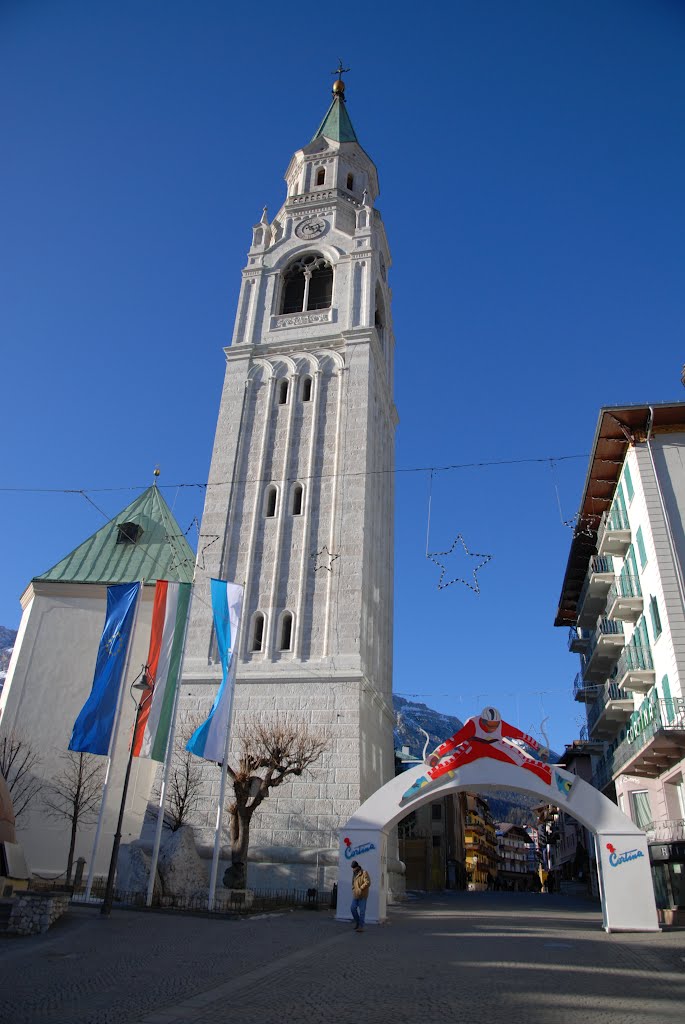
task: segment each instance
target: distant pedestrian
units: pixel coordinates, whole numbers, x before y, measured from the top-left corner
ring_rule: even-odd
[[[365,914],[368,895],[371,883],[369,873],[361,867],[357,861],[353,861],[351,866],[353,871],[352,886],[353,898],[351,906],[351,911],[355,924],[355,932],[362,932],[364,928]]]

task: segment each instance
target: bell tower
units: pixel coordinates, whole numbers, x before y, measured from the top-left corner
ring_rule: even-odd
[[[337,830],[366,798],[393,775],[392,651],[393,595],[394,439],[397,417],[393,399],[393,337],[388,276],[391,261],[383,223],[375,204],[379,191],[376,167],[359,143],[346,106],[344,81],[338,76],[326,115],[310,142],[294,154],[284,175],[288,194],[273,220],[264,212],[252,230],[226,369],[198,548],[198,568],[184,663],[182,692],[185,709],[209,710],[221,675],[214,647],[208,580],[213,576],[246,584],[235,700],[235,719],[262,713],[290,714],[327,730],[329,746],[311,775],[279,788],[252,820],[249,885],[302,884],[314,885],[311,863],[337,864]],[[211,811],[199,827],[212,828]]]

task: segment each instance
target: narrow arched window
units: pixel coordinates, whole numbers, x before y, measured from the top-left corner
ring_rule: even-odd
[[[352,173],[348,173],[346,182],[346,186],[349,191],[353,191],[354,181],[354,177]]]
[[[287,651],[291,650],[293,618],[291,612],[284,612],[281,622],[280,637],[280,651]]]
[[[287,314],[327,308],[331,306],[333,282],[333,269],[324,257],[317,253],[308,253],[289,266],[284,273],[281,314]]]
[[[276,514],[277,492],[277,488],[272,485],[267,489],[265,501],[265,517],[274,517]]]
[[[289,385],[287,380],[283,380],[279,383],[278,394],[278,404],[281,405],[287,404],[288,394]]]
[[[292,510],[292,514],[298,516],[302,514],[303,496],[303,489],[302,484],[296,483],[293,489]]]
[[[264,616],[261,612],[257,612],[254,617],[253,625],[251,649],[254,652],[263,651],[264,626]]]
[[[303,381],[302,390],[302,401],[307,402],[311,401],[312,391],[312,377],[305,377]]]
[[[325,184],[325,177],[326,175],[325,168],[321,167],[317,170],[316,179],[316,185],[319,186]]]

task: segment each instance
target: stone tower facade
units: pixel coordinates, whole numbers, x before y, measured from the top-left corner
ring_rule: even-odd
[[[358,142],[345,105],[344,84],[338,80],[330,107],[312,141],[294,154],[286,171],[287,196],[273,221],[264,216],[253,228],[227,363],[199,543],[198,569],[183,670],[182,711],[208,711],[220,680],[209,601],[209,579],[213,576],[245,584],[235,704],[234,736],[244,716],[280,713],[323,727],[329,735],[328,749],[311,774],[277,789],[256,814],[251,829],[249,885],[324,884],[325,865],[337,863],[337,831],[357,807],[393,774],[392,651],[393,595],[394,436],[397,419],[393,398],[393,336],[387,275],[390,258],[384,227],[375,203],[379,190],[376,168]],[[209,799],[219,784],[218,769],[207,784],[205,814],[197,824],[209,844],[214,813]]]

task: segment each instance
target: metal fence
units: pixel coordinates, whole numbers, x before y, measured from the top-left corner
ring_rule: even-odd
[[[151,908],[146,907],[146,892],[121,890],[115,887],[113,901],[115,906],[146,909],[182,911],[193,913],[209,913],[221,915],[243,915],[295,908],[318,909],[335,908],[337,897],[337,885],[331,890],[304,889],[256,890],[217,892],[212,910],[208,909],[208,896],[201,893],[191,897],[174,894],[154,893]],[[105,897],[106,879],[96,879],[87,898],[84,885],[77,888],[57,885],[46,880],[32,881],[30,887],[32,892],[69,892],[74,903],[85,905],[100,905]]]

